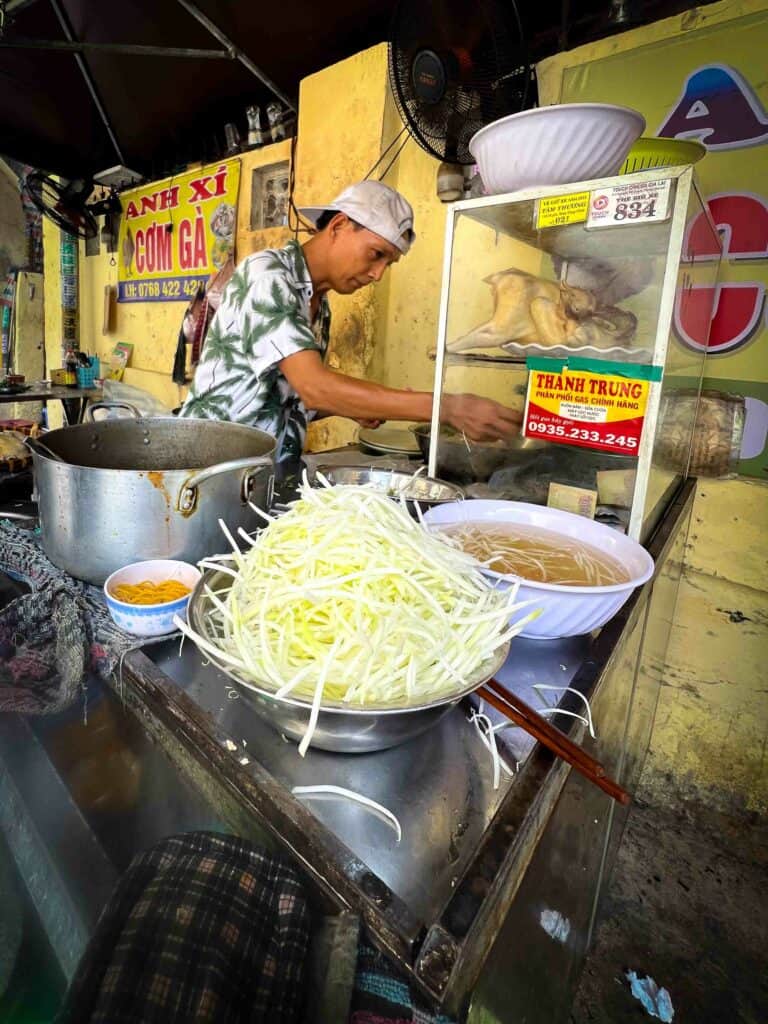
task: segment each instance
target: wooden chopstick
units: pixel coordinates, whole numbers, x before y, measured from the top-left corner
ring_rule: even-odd
[[[515,694],[496,680],[492,678],[486,685],[485,689],[490,689],[497,697],[516,712],[525,722],[530,723],[544,736],[550,739],[553,743],[569,752],[570,756],[570,763],[581,763],[597,777],[603,777],[606,773],[603,765],[572,741],[559,730],[546,718]]]
[[[585,777],[596,785],[618,802],[625,805],[631,801],[630,794],[614,781],[606,776],[604,767],[581,748],[556,729],[537,712],[518,697],[499,684],[494,679],[476,691],[478,696],[486,701],[516,724],[520,726],[560,758],[570,764]]]

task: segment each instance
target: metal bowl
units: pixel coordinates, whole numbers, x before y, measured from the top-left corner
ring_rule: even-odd
[[[415,737],[434,725],[462,699],[493,677],[506,661],[509,650],[508,641],[468,679],[460,691],[424,704],[408,706],[368,705],[364,708],[351,707],[339,701],[331,701],[322,705],[311,745],[329,751],[349,753],[364,753],[391,748]],[[240,677],[237,670],[219,661],[205,650],[204,655],[233,680],[245,702],[280,733],[297,741],[301,740],[309,724],[311,702],[300,698],[288,697],[277,700],[272,689]],[[209,619],[210,600],[205,591],[206,586],[221,595],[231,583],[231,576],[216,569],[206,573],[194,589],[188,605],[188,620],[192,628],[212,645],[218,642]]]
[[[403,497],[411,514],[415,514],[414,504],[417,503],[424,510],[441,504],[463,500],[465,495],[462,489],[454,484],[437,479],[424,476],[419,476],[402,471],[372,468],[364,465],[346,466],[321,465],[316,468],[332,485],[370,485],[393,498]]]
[[[504,441],[492,442],[470,442],[461,434],[448,427],[441,427],[437,455],[437,471],[440,476],[459,483],[485,482],[499,469],[528,461],[536,451],[547,446],[547,442],[519,434]],[[428,462],[431,439],[431,427],[426,423],[413,428],[424,460]]]

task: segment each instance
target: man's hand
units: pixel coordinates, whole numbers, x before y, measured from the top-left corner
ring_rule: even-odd
[[[522,417],[520,412],[509,408],[495,401],[470,394],[444,395],[442,405],[443,421],[466,435],[468,439],[479,442],[505,439],[519,433]]]

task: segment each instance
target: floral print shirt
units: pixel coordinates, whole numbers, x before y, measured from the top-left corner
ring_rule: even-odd
[[[301,456],[308,423],[311,415],[278,367],[282,360],[300,351],[313,350],[325,355],[330,333],[330,311],[326,298],[322,297],[313,323],[310,310],[313,287],[301,246],[294,239],[281,249],[261,251],[248,257],[238,266],[224,292],[220,306],[211,323],[191,388],[179,416],[232,421],[261,429],[277,439],[277,461]]]

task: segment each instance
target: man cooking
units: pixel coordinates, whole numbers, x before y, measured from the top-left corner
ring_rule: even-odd
[[[330,317],[327,292],[349,294],[381,279],[387,268],[407,254],[414,239],[412,208],[403,196],[382,183],[368,180],[351,186],[326,207],[301,209],[301,213],[316,226],[316,233],[302,246],[293,240],[280,250],[267,250],[248,256],[235,270],[210,327],[190,392],[181,410],[180,416],[226,420],[259,428],[277,438],[277,460],[301,456],[308,419],[318,411],[351,418],[369,427],[387,420],[430,421],[433,394],[391,388],[336,372],[323,365],[329,339]],[[520,414],[494,401],[470,394],[443,395],[440,419],[474,441],[493,441],[518,432]]]

